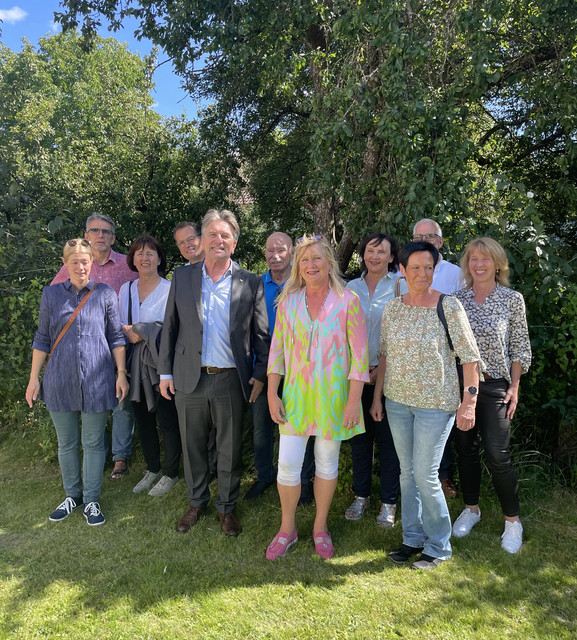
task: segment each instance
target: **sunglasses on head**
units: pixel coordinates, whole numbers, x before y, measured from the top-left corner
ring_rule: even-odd
[[[323,240],[323,236],[321,235],[308,235],[301,237],[296,240],[296,245],[300,244],[306,240],[313,239],[317,241],[319,241]]]
[[[72,239],[74,240],[69,240],[67,243],[68,246],[74,247],[78,245],[79,244],[86,247],[90,247],[90,243],[84,239],[78,240]]]

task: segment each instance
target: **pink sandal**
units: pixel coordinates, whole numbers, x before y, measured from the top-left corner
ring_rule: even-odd
[[[285,555],[288,549],[298,541],[298,535],[296,529],[291,536],[282,531],[277,534],[267,548],[266,553],[266,558],[270,560],[274,560]]]
[[[315,550],[316,554],[325,559],[331,559],[334,555],[334,548],[331,536],[329,532],[319,532],[314,534],[314,538]]]

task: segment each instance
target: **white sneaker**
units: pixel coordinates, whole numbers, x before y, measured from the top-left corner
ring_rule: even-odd
[[[389,528],[394,526],[395,522],[396,510],[396,504],[390,504],[382,503],[379,514],[376,518],[376,522],[379,527]]]
[[[179,480],[178,476],[172,478],[166,475],[163,475],[156,485],[149,491],[148,495],[157,497],[165,495],[169,491],[177,484]]]
[[[149,490],[152,486],[162,475],[162,471],[155,473],[146,470],[142,478],[133,489],[133,493],[139,493],[146,490]]]
[[[481,519],[481,512],[477,513],[468,508],[465,508],[453,524],[452,532],[454,537],[464,537],[469,534],[472,529]]]
[[[501,547],[506,551],[512,554],[517,553],[520,549],[522,545],[522,540],[523,528],[520,522],[516,521],[510,521],[506,520],[504,532],[501,537]]]

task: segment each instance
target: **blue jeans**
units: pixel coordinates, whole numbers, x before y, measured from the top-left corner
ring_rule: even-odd
[[[438,469],[444,447],[454,421],[455,413],[436,409],[426,409],[409,406],[395,402],[386,398],[386,410],[400,464],[400,474],[403,540],[404,544],[413,547],[423,547],[425,554],[433,557],[446,559],[451,556],[451,520],[438,475]]]
[[[113,461],[121,460],[126,461],[129,459],[132,453],[132,443],[134,432],[134,415],[131,402],[127,397],[114,408],[112,415],[112,447]]]
[[[102,484],[105,459],[105,449],[104,445],[106,424],[109,415],[109,411],[91,414],[72,411],[64,412],[50,412],[56,430],[58,442],[58,457],[62,475],[63,485],[66,495],[76,499],[82,497],[84,503],[98,501]],[[83,454],[82,468],[80,460],[80,444],[82,444]],[[84,478],[84,492],[82,482]],[[81,426],[78,422],[81,417]]]
[[[257,472],[257,479],[262,482],[269,483],[274,481],[275,477],[273,461],[276,426],[270,415],[267,397],[266,385],[253,404],[251,403],[253,422],[254,465]],[[314,438],[310,438],[308,442],[301,474],[301,483],[310,485],[314,476]]]

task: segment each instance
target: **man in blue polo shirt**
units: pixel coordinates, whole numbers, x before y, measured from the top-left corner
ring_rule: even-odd
[[[269,412],[266,392],[262,392],[251,405],[253,414],[253,439],[255,456],[254,462],[257,473],[257,479],[251,486],[245,495],[246,500],[257,499],[274,481],[274,467],[273,463],[274,437],[276,426],[272,420]],[[291,238],[283,232],[275,232],[268,237],[265,249],[265,256],[269,270],[262,276],[271,338],[273,333],[276,319],[276,300],[291,273],[293,246]],[[312,467],[314,460],[311,455],[307,455],[303,464],[301,503],[311,502],[313,496],[311,481],[313,473]]]

